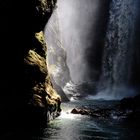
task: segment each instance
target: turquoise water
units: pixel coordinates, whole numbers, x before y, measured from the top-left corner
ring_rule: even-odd
[[[47,128],[45,128],[40,136],[32,137],[33,139],[48,140],[131,140],[135,140],[139,139],[139,135],[140,129],[139,131],[138,123],[132,122],[128,122],[122,119],[120,119],[116,117],[103,119],[104,118],[98,119],[100,118],[93,118],[89,116],[80,115],[72,114],[69,112],[75,107],[98,108],[111,108],[117,104],[119,103],[116,101],[93,101],[88,100],[84,101],[80,100],[82,101],[78,101],[67,103],[63,103],[62,106],[63,112],[62,110],[61,116],[56,119],[52,121],[48,124]]]

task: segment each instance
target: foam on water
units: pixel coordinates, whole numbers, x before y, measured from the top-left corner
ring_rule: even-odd
[[[78,114],[73,114],[69,112],[72,110],[67,110],[69,111],[64,112],[66,111],[62,111],[60,117],[58,118],[63,119],[72,119],[70,120],[76,119],[80,119],[82,116]]]

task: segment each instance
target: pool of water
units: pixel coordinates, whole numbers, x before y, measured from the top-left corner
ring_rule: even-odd
[[[43,130],[41,135],[37,136],[32,136],[32,139],[47,140],[117,140],[132,140],[132,139],[136,140],[140,138],[140,129],[139,124],[134,121],[135,122],[130,122],[123,120],[125,119],[112,118],[104,119],[94,118],[89,116],[72,114],[69,112],[75,107],[98,108],[109,108],[114,106],[119,103],[116,101],[100,101],[86,100],[83,100],[79,101],[75,101],[67,103],[63,103],[62,106],[63,112],[62,110],[61,116],[60,116],[56,119],[50,122],[47,127]]]

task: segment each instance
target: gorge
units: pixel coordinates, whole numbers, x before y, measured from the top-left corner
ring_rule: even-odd
[[[1,113],[0,120],[0,139],[24,139],[35,140],[39,139],[44,140],[72,140],[117,139],[121,140],[128,139],[139,139],[140,135],[139,116],[140,118],[140,94],[139,90],[140,84],[140,28],[140,12],[139,8],[140,4],[140,0],[47,0],[34,0],[28,1],[6,0],[0,2],[1,33],[0,36],[1,52],[0,57],[1,63],[0,74],[0,84],[1,96],[0,109]]]

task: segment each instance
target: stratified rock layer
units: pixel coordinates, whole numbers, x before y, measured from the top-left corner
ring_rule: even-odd
[[[35,36],[38,42],[38,47],[42,48],[40,50],[39,52],[36,48],[36,45],[33,50],[29,50],[27,55],[24,60],[25,62],[25,68],[26,72],[25,75],[27,79],[29,87],[29,93],[30,97],[28,103],[29,101],[30,106],[37,109],[42,111],[41,115],[44,115],[42,116],[45,120],[46,118],[48,121],[53,119],[59,115],[61,110],[60,108],[61,100],[60,96],[57,93],[53,87],[49,74],[47,66],[46,55],[47,47],[44,40],[44,36],[42,31],[40,32],[35,34]],[[40,46],[39,44],[40,42]],[[40,117],[39,115],[38,117]]]
[[[47,47],[45,42],[43,30],[47,22],[53,11],[54,6],[56,1],[50,0],[34,0],[34,5],[33,10],[34,14],[33,18],[32,37],[33,42],[31,47],[28,48],[25,54],[24,60],[25,72],[25,76],[26,80],[24,81],[28,81],[26,85],[28,88],[27,92],[28,92],[27,98],[27,102],[28,102],[31,109],[34,108],[35,112],[32,113],[38,118],[42,118],[43,121],[48,120],[48,121],[53,119],[59,115],[61,111],[60,104],[61,106],[61,99],[60,97],[53,87],[48,70],[47,59],[46,61],[47,55]],[[35,113],[38,112],[40,113]]]
[[[54,1],[48,0],[26,0],[22,1],[14,0],[4,0],[0,2],[0,31],[1,29],[0,38],[0,44],[1,48],[0,55],[1,64],[0,73],[0,94],[1,98],[0,107],[1,114],[0,118],[1,130],[2,134],[6,133],[10,130],[17,128],[25,128],[30,130],[39,124],[39,125],[57,116],[61,112],[60,105],[61,101],[59,96],[54,90],[50,80],[47,68],[46,59],[46,55],[47,51],[46,44],[44,40],[43,30],[45,26],[53,11],[54,5]],[[20,132],[15,134],[20,135]]]

